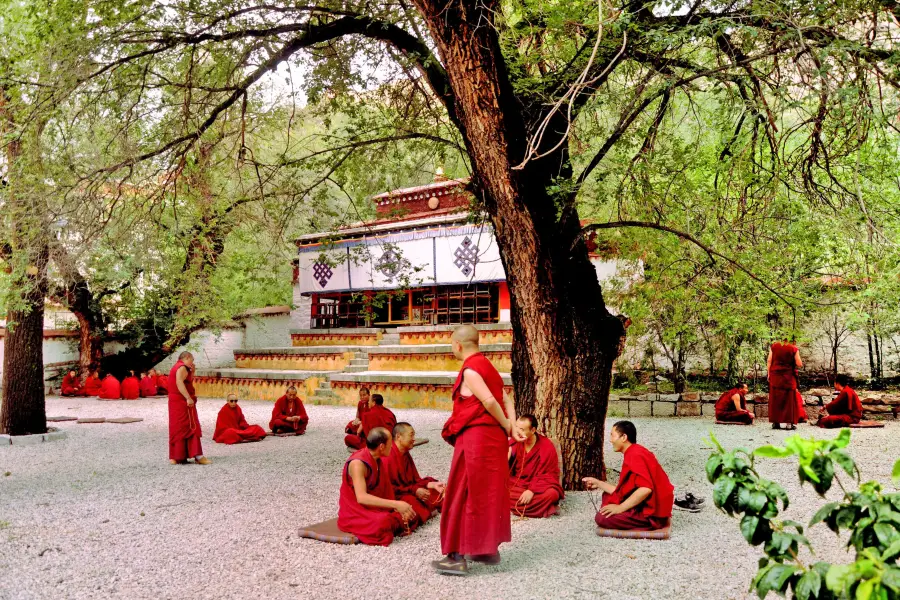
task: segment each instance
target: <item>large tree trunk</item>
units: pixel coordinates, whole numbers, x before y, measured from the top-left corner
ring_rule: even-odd
[[[512,300],[514,337],[513,376],[519,411],[531,407],[545,433],[561,442],[564,484],[569,490],[579,486],[582,475],[603,475],[604,424],[617,341],[622,333],[622,324],[606,311],[597,277],[584,243],[577,210],[557,210],[557,203],[566,199],[550,195],[554,177],[571,172],[565,144],[551,156],[514,169],[525,155],[527,136],[522,107],[513,93],[492,21],[499,8],[495,2],[416,0],[443,60],[456,101],[452,115],[463,134],[473,169],[473,188],[491,217]],[[563,134],[558,126],[549,137]]]

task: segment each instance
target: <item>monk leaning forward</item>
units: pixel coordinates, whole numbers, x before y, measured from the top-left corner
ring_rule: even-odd
[[[102,382],[98,397],[105,400],[116,400],[121,399],[121,386],[119,380],[110,373],[105,375],[105,376],[101,373]]]
[[[746,395],[749,390],[746,383],[741,383],[740,385],[727,391],[720,396],[715,405],[715,415],[717,421],[729,423],[738,423],[750,425],[754,420],[754,414],[747,409]]]
[[[134,371],[129,371],[129,375],[124,378],[121,384],[121,393],[123,399],[132,400],[138,399],[140,396],[140,383],[138,379],[135,375]]]
[[[384,459],[391,453],[392,441],[390,432],[382,428],[376,428],[369,433],[367,447],[353,453],[345,463],[342,474],[337,525],[340,530],[353,535],[366,544],[387,546],[392,542],[395,535],[406,530],[406,525],[415,523],[416,515],[409,503],[396,499]]]
[[[410,453],[415,443],[415,429],[408,423],[403,422],[397,423],[393,430],[394,446],[386,460],[389,469],[390,477],[396,496],[405,500],[410,504],[417,515],[419,522],[423,523],[430,519],[435,510],[440,510],[442,505],[445,485],[431,477],[421,477]]]
[[[226,404],[220,410],[218,414],[213,439],[216,443],[231,444],[260,441],[266,437],[266,433],[260,426],[248,424],[238,404],[238,396],[233,393],[227,396]]]
[[[309,418],[295,386],[291,386],[286,389],[286,394],[277,400],[273,409],[269,426],[273,433],[292,433],[296,435],[301,435],[305,433]]]
[[[97,370],[93,368],[89,373],[85,381],[84,389],[86,396],[97,396],[100,394],[102,387],[102,382]]]
[[[192,456],[197,464],[211,464],[210,460],[203,456],[201,441],[202,434],[196,406],[197,397],[192,382],[192,371],[195,357],[189,352],[182,352],[169,374],[168,388],[169,432],[169,446],[170,464],[183,464]]]
[[[500,563],[499,544],[511,541],[511,516],[508,503],[508,436],[513,435],[517,441],[523,441],[521,434],[514,430],[515,410],[512,401],[504,393],[502,377],[486,357],[479,352],[478,331],[472,326],[466,325],[455,329],[451,339],[452,352],[463,364],[452,391],[453,407],[451,416],[444,425],[442,436],[454,449],[441,516],[441,545],[445,558],[431,563],[438,573],[464,575],[468,572],[467,558],[489,564]]]
[[[384,406],[384,397],[380,394],[371,394],[369,401],[369,405],[363,413],[360,422],[357,433],[345,436],[345,444],[348,448],[355,449],[360,449],[365,446],[366,440],[369,432],[376,427],[382,427],[391,432],[397,423],[396,417],[393,412]]]
[[[839,393],[837,397],[832,402],[825,406],[817,424],[820,428],[840,428],[861,422],[863,410],[861,402],[856,392],[849,386],[849,377],[844,374],[838,374],[835,380],[834,387]]]
[[[510,446],[508,463],[510,471],[509,484],[509,502],[512,513],[522,517],[537,518],[550,517],[558,512],[558,503],[565,497],[560,481],[559,457],[556,448],[550,439],[537,433],[537,420],[533,415],[528,414],[520,416],[515,425],[525,439],[523,442],[515,442]]]
[[[623,462],[618,484],[615,486],[588,476],[582,480],[589,490],[599,489],[603,491],[602,505],[595,517],[596,524],[601,528],[624,530],[650,530],[659,529],[667,525],[672,514],[674,499],[674,488],[653,453],[636,443],[636,429],[633,423],[621,420],[613,425],[610,435],[610,440],[614,450],[623,453]]]

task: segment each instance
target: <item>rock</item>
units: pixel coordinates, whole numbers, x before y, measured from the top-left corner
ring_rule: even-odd
[[[699,392],[686,392],[681,395],[681,401],[692,402],[700,402],[701,396]]]
[[[679,401],[681,398],[681,394],[674,393],[676,394],[659,394],[657,400],[665,402],[671,402],[673,403]]]
[[[675,415],[681,417],[692,417],[701,416],[701,403],[694,401],[682,401],[676,403],[675,411]]]
[[[632,400],[628,402],[629,408],[628,415],[631,417],[649,417],[653,416],[652,407],[652,402],[644,400]]]
[[[675,415],[675,412],[677,403],[673,401],[669,401],[657,400],[652,403],[653,416],[658,417],[671,417]]]
[[[754,413],[757,418],[768,418],[768,404],[757,403],[754,407]]]
[[[831,390],[826,389],[822,388],[815,388],[808,391],[809,395],[825,397],[831,397]]]

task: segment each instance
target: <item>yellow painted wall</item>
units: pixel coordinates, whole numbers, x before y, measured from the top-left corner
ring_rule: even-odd
[[[237,393],[240,399],[267,400],[273,402],[283,395],[289,385],[295,385],[298,389],[298,393],[305,402],[319,386],[323,379],[318,377],[312,377],[305,380],[284,380],[280,381],[247,379],[195,377],[193,381],[198,397],[224,398],[231,392]]]
[[[296,347],[317,346],[345,346],[349,345],[366,346],[376,346],[383,335],[380,332],[371,334],[291,334],[292,345]]]
[[[259,369],[292,370],[325,371],[341,371],[348,365],[353,357],[353,352],[343,352],[345,353],[298,355],[255,355],[251,353],[236,356],[236,368]]]
[[[414,384],[399,384],[332,382],[332,390],[336,395],[335,404],[346,406],[356,406],[359,400],[358,389],[363,386],[368,387],[372,393],[381,393],[385,399],[385,405],[389,408],[428,408],[448,411],[452,410],[451,386],[418,385]],[[512,398],[513,392],[511,387],[505,387],[506,393]]]
[[[451,353],[419,354],[374,354],[369,354],[369,371],[458,371],[461,367],[461,363]],[[489,352],[484,355],[490,360],[498,371],[507,373],[511,371],[511,352]]]
[[[400,332],[400,343],[406,345],[441,344],[449,344],[451,340],[452,331],[437,331],[433,332]],[[512,343],[512,330],[499,330],[497,331],[482,331],[479,338],[481,344]]]

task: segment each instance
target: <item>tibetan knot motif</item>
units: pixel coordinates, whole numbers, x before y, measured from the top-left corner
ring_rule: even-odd
[[[388,247],[376,263],[376,269],[382,273],[388,280],[394,279],[397,275],[401,268],[401,258],[393,247]]]
[[[313,274],[314,278],[323,289],[325,287],[334,273],[328,265],[321,263],[315,263],[313,266]]]
[[[474,243],[470,237],[466,236],[454,253],[455,257],[454,263],[466,277],[470,276],[474,271],[475,266],[478,261],[478,245]]]

